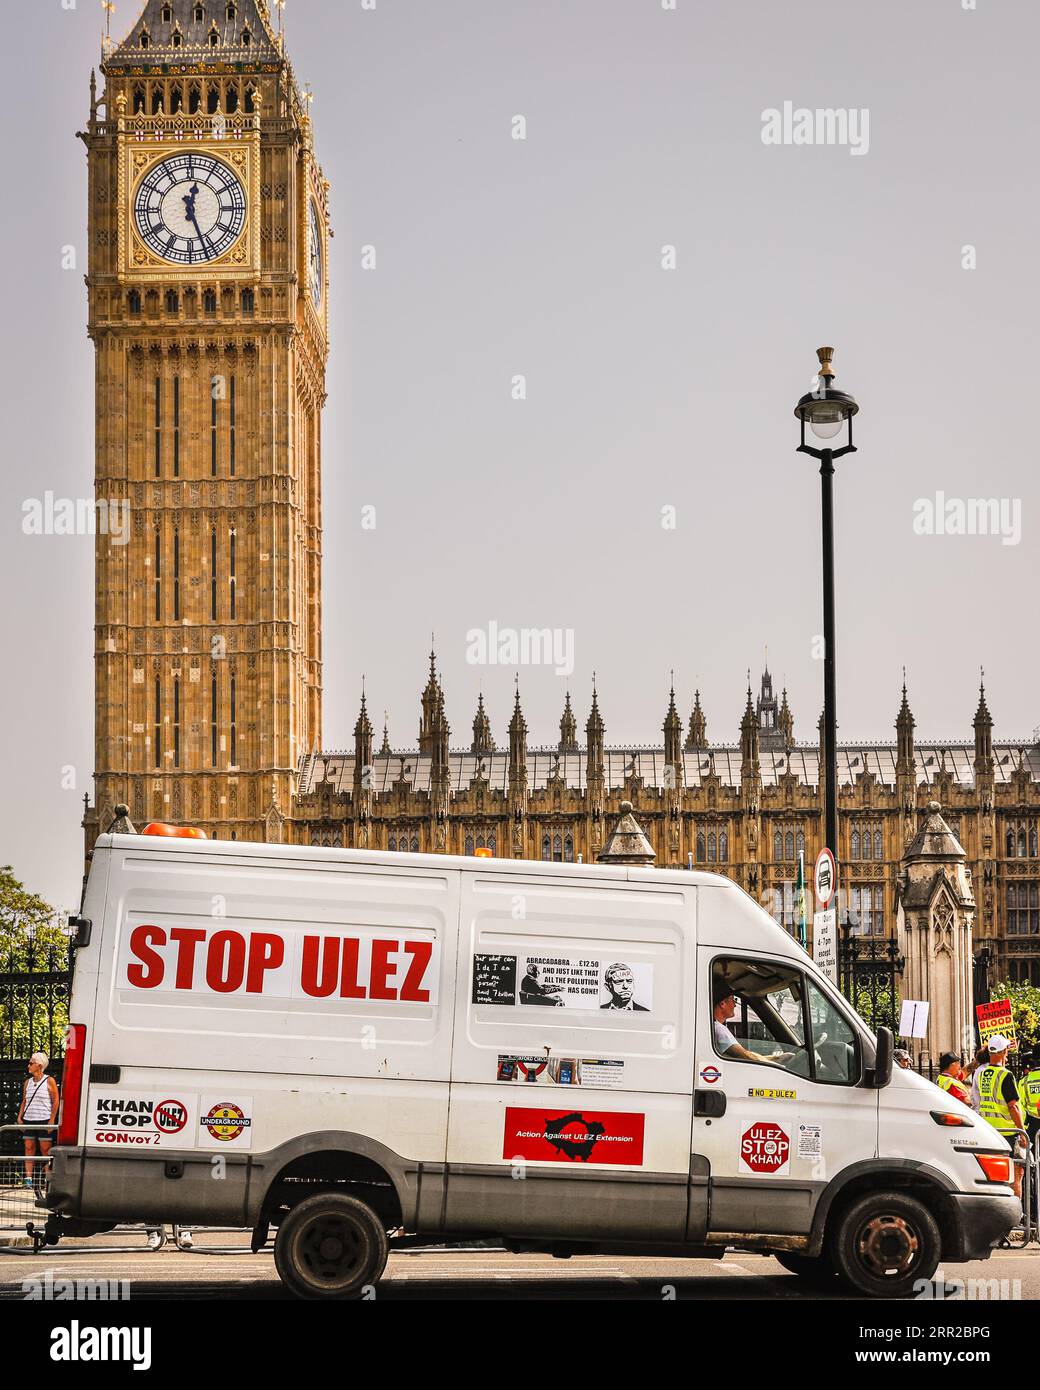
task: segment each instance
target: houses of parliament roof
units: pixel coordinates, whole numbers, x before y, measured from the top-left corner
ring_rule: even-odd
[[[431,677],[422,698],[423,712],[419,749],[391,750],[385,728],[382,747],[368,759],[372,791],[379,796],[401,785],[418,792],[429,792],[435,757],[430,742],[439,732],[451,793],[464,793],[474,781],[485,781],[490,791],[507,792],[511,759],[522,749],[528,790],[537,791],[558,784],[582,792],[588,787],[589,748],[576,743],[577,726],[568,695],[557,746],[528,746],[518,698],[507,749],[495,746],[481,698],[474,724],[474,738],[469,750],[450,750],[441,691],[431,655]],[[742,726],[753,739],[762,787],[780,786],[788,777],[807,787],[820,786],[819,742],[795,741],[785,690],[781,704],[773,695],[771,677],[766,669],[754,709],[750,688]],[[688,731],[678,755],[684,786],[694,790],[715,777],[720,788],[739,789],[745,755],[740,742],[708,742],[698,692]],[[905,696],[895,725],[910,736],[918,786],[931,787],[944,779],[968,791],[975,786],[976,740],[912,742],[913,719]],[[635,777],[648,789],[669,787],[672,777],[667,745],[605,747],[600,742],[605,788],[622,789]],[[838,784],[851,786],[868,773],[880,786],[895,787],[900,744],[896,741],[838,744]],[[299,792],[305,796],[325,780],[336,793],[352,792],[357,751],[314,752],[300,759]],[[1025,771],[1032,782],[1040,782],[1040,741],[1000,741],[992,744],[994,785],[1009,783],[1016,772]],[[670,720],[675,749],[682,740],[682,724],[675,709],[674,691],[665,723],[666,737]],[[988,733],[992,723],[982,690],[974,722]],[[595,698],[588,729],[602,738],[602,723]],[[372,732],[363,706],[358,728]]]

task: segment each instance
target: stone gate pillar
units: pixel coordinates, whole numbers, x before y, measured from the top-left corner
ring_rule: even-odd
[[[900,997],[930,1002],[927,1037],[907,1044],[923,1063],[936,1063],[943,1051],[971,1052],[973,1044],[972,935],[976,905],[965,851],[942,816],[940,803],[931,801],[925,819],[902,855],[897,891],[897,941],[906,961]]]

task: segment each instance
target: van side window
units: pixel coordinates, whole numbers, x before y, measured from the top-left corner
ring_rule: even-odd
[[[723,959],[714,961],[712,976],[712,1034],[715,1051],[729,1061],[763,1063],[806,1078],[809,1074],[809,1056],[805,1045],[803,1000],[804,982],[800,971],[770,962],[758,962],[741,959]]]
[[[712,1036],[714,1051],[728,1061],[762,1064],[822,1083],[854,1085],[860,1075],[856,1032],[834,1003],[801,970],[774,962],[737,958],[720,958],[713,963],[711,980]]]
[[[815,1081],[836,1084],[855,1084],[859,1077],[859,1067],[857,1037],[850,1024],[831,1001],[813,982],[808,981],[808,1001],[815,1055]]]

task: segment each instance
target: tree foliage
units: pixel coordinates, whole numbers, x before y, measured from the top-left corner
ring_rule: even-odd
[[[68,938],[56,909],[16,878],[11,866],[0,866],[0,1025],[0,1057],[24,1059],[37,1049],[52,1050],[61,1038],[68,1020],[67,1003]]]
[[[1026,983],[1002,982],[991,989],[991,1001],[1007,998],[1011,1000],[1013,1021],[1019,1044],[1019,1052],[1032,1050],[1040,1045],[1040,989]]]

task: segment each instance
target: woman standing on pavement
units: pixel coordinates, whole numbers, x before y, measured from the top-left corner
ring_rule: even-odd
[[[35,1052],[29,1060],[28,1067],[30,1075],[25,1081],[16,1124],[30,1126],[53,1126],[56,1120],[59,1102],[59,1091],[54,1078],[47,1074],[48,1056],[42,1052]],[[41,1157],[48,1155],[52,1144],[52,1138],[27,1133],[24,1137],[25,1167],[23,1186],[32,1190],[34,1183],[33,1177],[35,1165],[33,1161],[38,1146]]]

